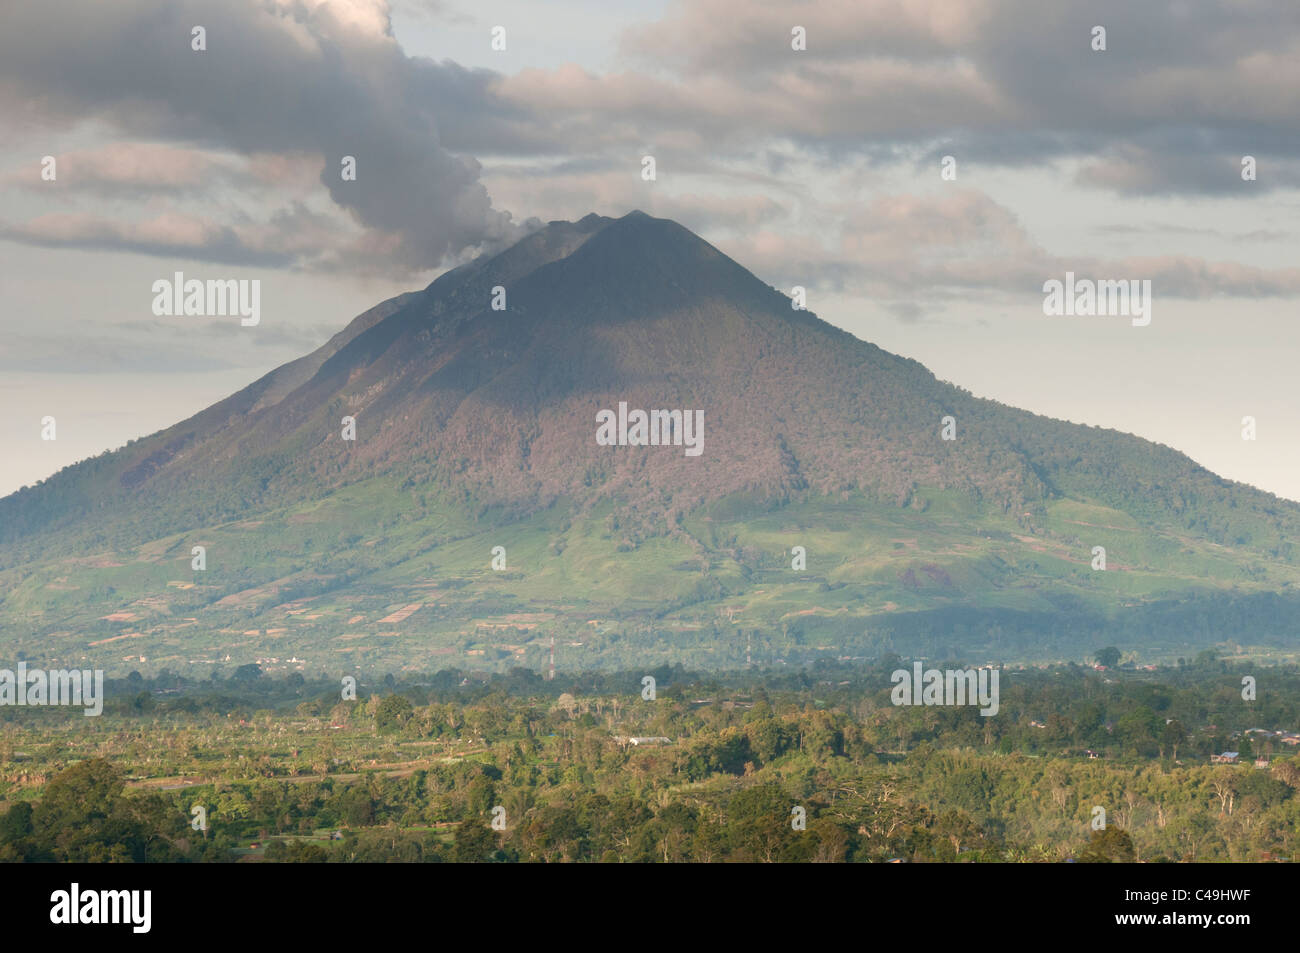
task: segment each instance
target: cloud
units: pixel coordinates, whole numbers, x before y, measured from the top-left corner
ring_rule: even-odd
[[[907,324],[917,324],[924,315],[924,310],[916,303],[912,301],[899,301],[897,302],[886,302],[883,306],[885,310],[892,314],[901,322]]]
[[[673,3],[659,21],[627,30],[620,41],[627,68],[605,75],[575,64],[505,75],[407,55],[393,37],[386,0],[234,0],[217,6],[192,0],[52,0],[38,11],[21,5],[0,40],[0,103],[29,128],[97,122],[125,141],[61,154],[59,196],[198,195],[210,203],[188,205],[184,221],[79,206],[0,226],[3,236],[47,247],[111,248],[363,273],[420,271],[505,244],[523,233],[503,207],[559,219],[640,207],[699,229],[743,230],[760,257],[782,242],[761,229],[808,230],[817,253],[794,250],[782,270],[815,270],[811,279],[842,285],[876,273],[896,288],[923,280],[979,284],[980,274],[1006,272],[992,287],[1025,277],[1028,262],[1051,262],[1002,206],[959,192],[941,207],[907,194],[867,200],[866,213],[884,226],[853,220],[862,192],[848,182],[841,207],[830,208],[821,189],[848,174],[933,166],[939,154],[957,154],[963,170],[1079,159],[1072,184],[1130,195],[1258,193],[1300,181],[1296,57],[1300,12],[1281,0],[1208,2],[1194,19],[1174,0],[1143,4],[1098,0],[1093,14],[1026,0],[831,0],[780,7],[747,0]],[[1185,268],[1177,274],[1194,285],[1270,286],[1217,271],[1193,282]],[[648,189],[636,173],[643,153],[655,154],[664,182]],[[413,2],[402,10],[421,17],[455,18],[446,2]],[[1242,183],[1238,163],[1246,152],[1260,157],[1260,182]],[[1087,46],[1093,22],[1108,24],[1109,50],[1095,54]],[[207,51],[189,49],[193,24],[207,28]],[[808,50],[790,50],[790,29],[806,27]],[[356,156],[357,181],[342,180],[340,160]]]
[[[1263,171],[1256,167],[1256,179],[1242,179],[1244,153],[1202,152],[1195,148],[1159,150],[1126,143],[1083,165],[1076,178],[1081,184],[1108,189],[1124,195],[1174,195],[1184,193],[1248,195],[1255,191],[1269,191],[1276,188],[1300,186],[1300,165],[1292,160],[1275,160],[1266,162]]]
[[[145,320],[116,321],[110,326],[96,319],[68,322],[56,332],[43,328],[23,335],[20,341],[0,340],[0,371],[11,373],[49,373],[81,375],[143,374],[216,371],[264,366],[294,359],[322,344],[327,335],[319,330],[278,321],[264,321],[252,335],[234,319],[171,317]],[[78,346],[69,348],[69,339],[75,340]]]
[[[109,5],[89,0],[52,0],[40,5],[20,4],[8,11],[0,43],[0,105],[27,128],[69,127],[93,118],[124,138],[187,145],[169,152],[124,146],[108,154],[114,170],[100,170],[98,184],[142,182],[151,175],[182,185],[200,168],[193,149],[218,149],[244,156],[315,156],[320,163],[319,183],[362,227],[397,240],[388,242],[394,267],[421,271],[482,242],[499,241],[514,230],[508,213],[495,208],[479,179],[479,162],[451,151],[439,137],[444,119],[464,137],[475,113],[494,114],[483,94],[487,80],[461,68],[406,56],[392,35],[384,0],[232,0],[219,4],[188,0],[123,0]],[[341,159],[356,157],[357,181],[342,180]],[[191,50],[191,27],[206,29],[206,51]],[[153,245],[125,238],[123,246],[142,250]],[[112,230],[99,229],[100,242],[113,242]],[[27,229],[32,234],[50,230],[48,223]]]
[[[56,158],[58,181],[103,194],[150,194],[192,191],[205,187],[218,177],[226,178],[231,166],[229,158],[214,155],[203,150],[140,142],[116,142],[92,148],[60,152]],[[49,192],[50,188],[40,177],[40,166],[30,161],[26,166],[10,171],[4,178],[4,184]]]
[[[164,257],[186,257],[227,264],[284,267],[294,262],[294,256],[284,250],[251,247],[233,227],[214,224],[204,219],[170,212],[142,222],[130,223],[83,213],[48,213],[25,223],[0,226],[0,237],[42,247],[113,251],[128,251]]]
[[[1247,242],[1275,243],[1289,240],[1293,237],[1291,232],[1272,229],[1255,229],[1244,232],[1229,232],[1219,228],[1186,226],[1173,224],[1155,223],[1140,226],[1120,223],[1112,223],[1096,227],[1095,231],[1102,234],[1130,236],[1172,235],[1206,237],[1234,243]]]
[[[695,152],[737,151],[785,140],[805,150],[847,152],[893,162],[912,157],[928,165],[944,151],[980,165],[1040,165],[1061,158],[1092,157],[1080,181],[1124,194],[1215,194],[1240,188],[1240,156],[1254,154],[1269,172],[1253,184],[1257,191],[1300,185],[1300,52],[1300,7],[1289,0],[1206,0],[1191,13],[1184,0],[1098,0],[1083,7],[1030,0],[826,0],[789,6],[750,0],[678,0],[658,22],[630,28],[622,37],[622,52],[638,68],[601,76],[575,66],[525,72],[496,81],[493,92],[563,130],[572,148],[595,150],[640,142]],[[1098,23],[1107,27],[1107,50],[1091,50],[1091,29]],[[797,24],[807,30],[807,50],[791,50],[791,29]]]
[[[474,23],[474,18],[458,12],[441,0],[393,0],[391,5],[393,14],[402,14],[425,20],[454,23]]]
[[[722,249],[761,276],[782,286],[797,284],[881,299],[900,298],[915,303],[944,301],[977,291],[1000,293],[1017,299],[1041,296],[1042,282],[1073,270],[1080,278],[1151,279],[1154,294],[1170,298],[1199,299],[1220,296],[1247,298],[1293,297],[1300,293],[1300,268],[1265,268],[1186,255],[1117,257],[1053,254],[1033,241],[1015,214],[977,190],[962,189],[931,195],[889,195],[843,209],[842,227],[831,235],[761,229],[718,244]],[[886,308],[904,321],[915,321],[923,311],[891,304]]]
[[[936,60],[950,57],[953,51],[970,45],[977,38],[979,26],[999,4],[983,0],[830,0],[791,6],[729,0],[676,0],[662,21],[629,29],[622,39],[623,51],[648,63],[669,64],[690,75],[768,71],[792,50],[792,28],[801,25],[807,34],[807,49],[815,58],[838,61],[885,55],[912,60]]]

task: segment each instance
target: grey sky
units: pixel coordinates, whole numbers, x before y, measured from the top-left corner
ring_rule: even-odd
[[[1080,6],[1017,0],[851,0],[780,5],[732,0],[639,3],[427,0],[123,1],[7,5],[0,19],[0,391],[11,411],[0,419],[0,493],[182,418],[317,344],[382,297],[423,285],[447,264],[513,239],[527,221],[642,210],[682,221],[775,286],[806,285],[814,312],[979,394],[1063,418],[1130,431],[1180,449],[1221,474],[1300,500],[1300,402],[1295,391],[1300,129],[1300,8],[1288,0],[1252,3],[1103,0]],[[1153,324],[1139,329],[1118,318],[1047,318],[1042,313],[1042,282],[1065,273],[1153,280]],[[261,278],[263,323],[240,329],[237,319],[154,317],[150,284],[181,270],[188,277]],[[57,416],[59,440],[41,442],[39,419]],[[341,156],[357,156],[357,181],[338,175]],[[657,181],[640,179],[642,155],[657,157]],[[41,180],[42,156],[57,157],[58,179]],[[1258,440],[1240,439],[1244,415],[1258,419]],[[206,27],[207,51],[190,49],[193,25]],[[939,178],[943,155],[956,157],[956,181]],[[1258,179],[1242,181],[1242,156],[1256,157]],[[1107,28],[1105,53],[1089,47],[1096,24]],[[791,50],[792,27],[806,28],[807,50]],[[492,27],[505,27],[506,50],[492,49]]]

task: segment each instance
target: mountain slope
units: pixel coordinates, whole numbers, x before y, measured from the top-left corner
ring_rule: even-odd
[[[396,659],[477,636],[485,619],[538,611],[551,617],[514,626],[521,634],[573,625],[566,612],[640,613],[680,603],[687,632],[726,602],[746,603],[759,631],[790,631],[788,615],[815,606],[782,553],[823,529],[816,584],[857,593],[844,612],[846,632],[879,615],[957,607],[1070,614],[1075,620],[1195,590],[1243,587],[1240,594],[1286,593],[1296,575],[1297,505],[1217,477],[1176,451],[1128,435],[1055,421],[977,398],[937,380],[918,363],[885,352],[822,322],[678,224],[637,213],[551,223],[500,254],[470,263],[358,317],[325,346],[172,428],[75,466],[0,502],[0,625],[30,646],[55,631],[84,646],[83,630],[144,645],[171,631],[164,616],[184,607],[197,627],[231,627],[234,608],[255,620],[249,647],[271,638],[264,617],[293,597],[394,599],[401,586],[456,584],[451,617],[436,625],[423,601],[398,629]],[[703,410],[703,453],[689,457],[681,447],[602,447],[595,439],[598,410],[628,408]],[[496,598],[509,573],[485,576],[489,536],[505,544],[513,533],[537,551],[507,600]],[[223,576],[184,567],[195,533],[221,539]],[[625,573],[657,580],[667,597],[642,607],[618,580]],[[221,525],[259,520],[272,531],[253,546],[235,542]],[[147,611],[124,610],[111,570],[130,566],[138,576],[125,587]],[[760,585],[793,588],[768,611],[746,600]],[[93,554],[110,594],[76,579]],[[1107,574],[1090,571],[1093,544],[1113,552]],[[772,509],[798,517],[784,533],[766,526]],[[341,633],[324,630],[301,637],[304,652]],[[956,418],[957,440],[940,440],[941,418]],[[339,437],[344,415],[356,418],[356,441]],[[1290,616],[1278,609],[1277,639],[1293,633]],[[601,568],[578,568],[575,553],[585,547]],[[159,632],[120,632],[153,618]],[[496,288],[504,289],[506,310],[491,308]],[[299,539],[290,526],[322,527]],[[105,627],[101,615],[134,615]]]

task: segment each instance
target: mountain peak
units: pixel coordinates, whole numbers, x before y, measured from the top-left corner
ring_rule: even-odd
[[[683,225],[666,218],[656,218],[638,209],[606,222],[569,255],[552,266],[570,286],[603,295],[609,294],[627,302],[664,302],[666,296],[673,299],[736,296],[749,301],[771,295],[770,288],[729,257]]]

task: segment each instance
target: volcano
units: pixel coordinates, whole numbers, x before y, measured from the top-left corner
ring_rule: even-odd
[[[482,257],[360,315],[323,346],[176,426],[74,466],[0,501],[0,648],[32,657],[173,668],[274,657],[321,668],[537,665],[541,644],[556,635],[579,667],[672,661],[727,666],[755,644],[764,663],[892,651],[1061,658],[1120,643],[1157,657],[1225,642],[1295,646],[1300,616],[1289,595],[1299,576],[1300,506],[1218,477],[1177,451],[1130,435],[1053,420],[973,396],[924,369],[829,325],[677,223],[638,213],[550,223],[500,253]],[[683,452],[684,425],[698,423],[698,452]]]

